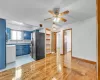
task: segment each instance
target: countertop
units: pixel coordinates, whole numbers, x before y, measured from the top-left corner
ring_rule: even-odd
[[[8,45],[32,45],[29,43],[16,43],[14,44],[5,44]]]
[[[15,47],[15,45],[8,45],[5,47]]]

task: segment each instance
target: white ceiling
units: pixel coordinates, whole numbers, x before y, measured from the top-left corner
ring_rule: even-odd
[[[45,18],[47,18],[51,17],[51,14],[48,13],[48,10],[52,10],[53,8],[60,7],[60,12],[62,12],[66,10],[69,10],[70,12],[69,14],[64,16],[68,21],[65,23],[59,23],[59,25],[66,24],[74,23],[75,22],[84,20],[92,17],[96,15],[96,0],[0,0],[0,17],[3,18],[10,20],[14,20],[22,22],[33,25],[37,25],[36,26],[40,24],[41,23],[43,23],[45,27],[51,27],[52,25],[52,21],[44,21]]]

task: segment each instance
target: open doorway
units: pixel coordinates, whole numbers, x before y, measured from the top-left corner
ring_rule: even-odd
[[[64,41],[64,46],[63,51],[64,49],[63,53],[64,51],[64,65],[66,66],[67,64],[67,67],[71,67],[71,63],[72,53],[72,29],[66,29],[65,31],[64,29],[63,36],[64,34],[63,38],[64,36],[63,43]]]
[[[60,54],[63,54],[63,30],[59,30],[61,31],[57,32],[57,36],[56,43],[56,52]]]

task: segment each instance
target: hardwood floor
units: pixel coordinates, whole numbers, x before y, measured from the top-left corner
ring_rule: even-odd
[[[73,59],[69,62],[66,62],[69,63],[70,63],[70,67],[69,64],[67,64],[66,63],[64,60],[64,55],[60,55],[58,56],[55,54],[48,54],[46,58],[33,62],[26,64],[17,68],[14,68],[0,73],[0,80],[96,80],[96,65],[94,64],[92,64],[80,61],[76,59]],[[68,68],[67,65],[69,66]]]

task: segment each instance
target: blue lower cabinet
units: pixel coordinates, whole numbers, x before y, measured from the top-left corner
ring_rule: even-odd
[[[28,48],[24,48],[23,51],[23,55],[25,55],[29,53],[28,50]]]
[[[23,51],[23,46],[21,45],[16,45],[16,56],[18,56],[22,55]]]
[[[30,45],[17,45],[16,48],[16,56],[18,56],[30,54]]]
[[[30,45],[24,45],[23,50],[23,54],[25,55],[30,53]]]
[[[18,56],[22,55],[23,52],[22,49],[17,49],[16,52],[16,56]]]
[[[19,49],[17,50],[22,49],[23,49],[23,46],[21,45],[16,45],[16,49]]]

